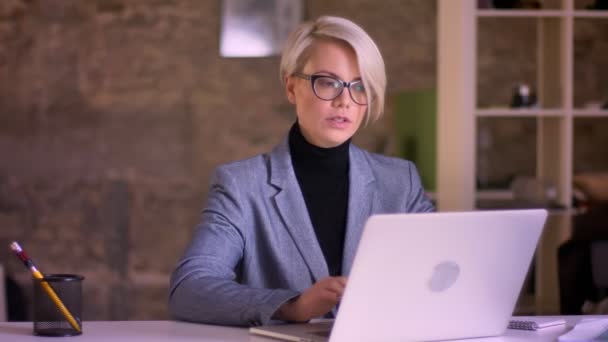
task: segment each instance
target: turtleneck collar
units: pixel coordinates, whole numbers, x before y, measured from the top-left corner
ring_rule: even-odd
[[[295,167],[299,169],[305,169],[308,171],[318,171],[344,174],[345,171],[348,172],[349,160],[349,150],[351,138],[336,147],[326,148],[319,147],[308,142],[301,132],[298,122],[296,121],[290,130],[289,135],[289,144],[291,156]]]

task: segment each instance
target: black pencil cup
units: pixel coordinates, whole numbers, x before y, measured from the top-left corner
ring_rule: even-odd
[[[33,289],[34,294],[33,299],[33,331],[34,335],[47,336],[69,336],[80,335],[82,332],[82,281],[85,278],[79,275],[67,274],[44,275],[43,279],[33,279],[34,284]],[[80,330],[75,329],[68,318],[71,317],[78,326]],[[66,310],[60,309],[62,304]],[[52,298],[56,295],[55,300]]]

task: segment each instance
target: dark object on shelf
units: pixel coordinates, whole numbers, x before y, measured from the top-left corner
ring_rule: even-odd
[[[524,84],[520,84],[514,88],[514,92],[511,104],[511,108],[522,108],[531,107],[536,104],[536,94],[531,93],[529,85]]]
[[[493,3],[495,8],[504,9],[508,9],[515,8],[517,3],[518,3],[518,0],[494,0]]]
[[[608,0],[596,0],[595,3],[592,4],[587,6],[586,9],[593,10],[608,10]]]
[[[492,0],[478,0],[477,5],[478,9],[488,9],[493,7],[492,4]]]
[[[536,0],[493,0],[493,4],[495,8],[500,9],[540,9],[542,6],[540,2]]]
[[[608,102],[607,102],[603,105],[602,109],[608,109]]]
[[[541,9],[542,7],[540,1],[532,0],[520,0],[518,8],[531,9]]]
[[[496,191],[505,190],[509,190],[510,186],[512,182],[516,175],[511,174],[503,178],[490,180],[491,181],[483,181],[477,176],[476,182],[476,186],[478,190],[492,190]]]

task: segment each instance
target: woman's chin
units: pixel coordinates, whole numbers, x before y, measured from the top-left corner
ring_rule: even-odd
[[[329,148],[338,146],[342,144],[352,137],[352,134],[349,134],[345,132],[333,132],[333,134],[329,134],[325,136],[323,140],[323,145],[325,145],[320,147],[322,147]],[[338,133],[340,134],[335,134]]]

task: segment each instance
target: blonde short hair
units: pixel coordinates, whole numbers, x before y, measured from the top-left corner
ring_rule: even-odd
[[[376,120],[382,115],[384,108],[386,81],[385,65],[381,54],[376,44],[362,28],[351,21],[343,18],[330,16],[323,16],[312,22],[304,22],[294,31],[290,35],[283,50],[280,66],[280,73],[281,81],[285,82],[286,78],[302,70],[310,55],[310,48],[314,42],[320,39],[334,39],[345,42],[355,51],[362,80],[367,90],[368,106],[365,119],[365,123]]]

